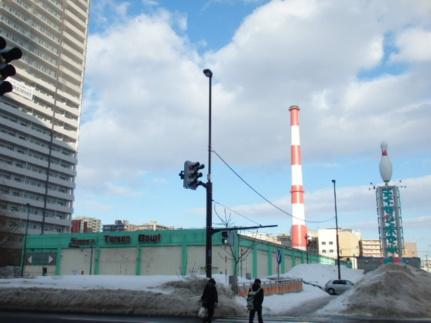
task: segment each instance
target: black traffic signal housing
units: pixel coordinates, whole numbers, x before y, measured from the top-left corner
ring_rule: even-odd
[[[188,189],[192,189],[195,190],[201,183],[199,179],[202,175],[203,174],[199,171],[204,168],[204,165],[197,162],[186,161],[184,164],[184,168],[183,172],[180,173],[180,176],[183,180],[183,184],[184,188]]]
[[[16,60],[22,58],[22,51],[18,47],[14,47],[6,50],[6,40],[0,36],[0,96],[6,93],[11,92],[13,88],[11,83],[5,80],[7,77],[15,75],[16,73],[15,67],[8,63],[12,61],[12,60]]]
[[[229,232],[227,231],[221,231],[221,241],[223,245],[228,245],[229,243]]]

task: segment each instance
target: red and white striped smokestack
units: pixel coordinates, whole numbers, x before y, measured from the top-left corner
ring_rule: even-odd
[[[304,193],[302,177],[301,153],[299,124],[299,114],[300,108],[294,105],[289,108],[291,121],[291,175],[292,181],[291,192],[292,214],[293,215],[292,222],[291,233],[292,247],[299,249],[306,250],[307,234],[307,228],[305,224]]]

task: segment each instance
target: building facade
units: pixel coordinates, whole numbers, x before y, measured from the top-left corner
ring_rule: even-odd
[[[404,246],[403,257],[418,257],[417,246],[416,242],[404,242]]]
[[[115,224],[107,224],[103,225],[103,230],[101,230],[105,232],[116,231],[128,231],[151,230],[173,230],[174,228],[175,227],[162,225],[157,223],[157,221],[150,221],[149,223],[141,224],[137,225],[129,223],[129,221],[125,220],[115,220]]]
[[[360,248],[360,256],[365,257],[382,257],[382,254],[380,240],[360,240],[359,244]]]
[[[340,259],[347,260],[351,261],[353,268],[357,268],[356,258],[360,255],[359,241],[361,240],[361,236],[360,232],[349,229],[344,229],[338,228],[339,246],[339,253]],[[336,229],[322,229],[318,231],[319,256],[320,255],[326,256],[335,259],[337,258],[337,248]]]
[[[0,35],[6,39],[8,46],[16,46],[22,50],[22,58],[13,62],[17,72],[10,80],[14,88],[13,92],[0,97],[0,216],[5,224],[0,229],[4,241],[9,240],[3,249],[11,251],[1,257],[3,261],[16,263],[17,259],[14,250],[21,245],[20,240],[28,219],[28,233],[61,233],[69,231],[73,206],[77,158],[78,139],[87,38],[87,31],[89,12],[89,0],[34,0],[30,1],[14,0],[0,0]]]
[[[89,217],[81,216],[73,219],[71,223],[71,232],[75,233],[78,232],[97,232],[101,231],[101,221],[100,219]]]
[[[87,222],[87,226],[89,230],[89,232],[97,232],[101,231],[102,227],[102,221],[99,219],[87,216],[78,216],[74,219],[78,220],[82,220],[81,221]]]
[[[24,260],[24,269],[25,275],[30,275],[109,274],[134,275],[184,275],[194,273],[205,274],[205,229],[182,229],[174,230],[109,232],[49,235],[34,235],[28,237]],[[306,251],[290,248],[269,242],[255,239],[234,233],[230,245],[223,243],[221,231],[213,235],[213,265],[212,272],[216,274],[233,275],[245,277],[262,277],[276,274],[278,269],[283,274],[297,264],[306,262]],[[336,263],[333,259],[316,255],[309,255],[309,262],[329,264]],[[278,252],[280,256],[280,263],[276,262]]]

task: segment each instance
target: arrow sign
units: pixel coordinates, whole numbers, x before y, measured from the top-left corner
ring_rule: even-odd
[[[26,263],[29,265],[43,266],[44,265],[55,265],[56,263],[56,254],[54,253],[40,252],[35,252],[26,256]]]
[[[282,258],[281,251],[280,249],[277,249],[276,258],[278,264],[282,264],[281,263]]]

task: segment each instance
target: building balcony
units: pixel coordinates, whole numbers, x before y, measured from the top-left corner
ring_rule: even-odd
[[[26,161],[35,165],[46,168],[48,166],[48,162],[44,160],[37,159],[31,156],[25,155],[22,154],[8,149],[3,147],[0,147],[0,154],[22,161]]]
[[[44,134],[37,131],[33,129],[28,126],[24,126],[19,123],[15,122],[2,118],[0,118],[0,124],[15,129],[24,133],[45,141],[49,141],[50,140],[50,136],[48,134]],[[4,110],[8,111],[14,108],[7,108],[3,106],[2,105],[2,110]],[[15,111],[11,111],[9,112],[15,113],[13,112],[21,112],[14,109]],[[29,116],[27,115],[25,114],[25,116]]]
[[[54,131],[60,134],[64,135],[68,137],[76,140],[78,135],[77,132],[77,130],[67,130],[62,126],[55,126],[54,129]]]
[[[74,189],[76,186],[74,182],[73,181],[69,181],[61,179],[62,178],[50,176],[49,178],[49,182],[54,184],[61,185],[67,187],[71,189]]]
[[[81,41],[79,42],[85,43],[86,36],[84,31],[83,31],[76,27],[77,26],[73,24],[69,21],[68,20],[64,20],[64,26],[68,29],[70,33],[74,33],[76,38],[77,38]]]
[[[76,176],[76,171],[75,169],[67,168],[64,167],[59,165],[53,164],[51,164],[50,168],[55,171],[71,176]]]
[[[68,6],[65,11],[65,19],[70,19],[72,23],[78,25],[78,26],[82,26],[85,28],[84,26],[86,25],[86,17],[84,16],[80,18],[74,11],[75,7],[71,6],[69,2]],[[78,11],[79,13],[79,8]]]
[[[83,55],[84,51],[84,46],[85,44],[81,42],[74,37],[65,30],[64,29],[63,34],[65,40],[69,41],[72,47],[74,46],[75,50],[81,54],[79,55]]]
[[[83,62],[81,61],[76,61],[71,58],[68,56],[64,54],[61,54],[61,61],[63,61],[77,69],[81,71],[83,71]]]
[[[54,151],[52,151],[51,154],[52,156],[61,160],[63,160],[73,164],[77,164],[77,160],[76,158],[72,156],[68,156],[60,152]]]
[[[57,112],[56,117],[56,119],[61,121],[67,124],[72,127],[77,128],[78,128],[78,120],[76,119],[69,118],[62,114],[58,114]]]
[[[80,113],[79,109],[69,106],[65,103],[60,101],[57,101],[57,107],[58,107],[70,113],[76,117],[78,117]]]
[[[79,51],[66,43],[64,43],[62,44],[62,48],[63,50],[65,55],[73,57],[78,62],[82,62],[83,65],[84,59],[84,53],[79,52]]]
[[[72,1],[68,1],[70,2],[67,2],[68,9],[75,12],[76,16],[80,17],[81,19],[81,25],[85,25],[86,18],[88,15],[87,11],[86,11],[82,8]],[[87,9],[88,11],[88,6]]]
[[[47,102],[51,104],[54,104],[55,100],[53,96],[43,93],[36,89],[33,90],[33,95],[34,95]]]
[[[74,85],[75,93],[76,91],[79,96],[80,90],[80,89],[78,85],[71,82],[71,80],[75,81],[77,83],[81,84],[82,79],[80,74],[77,74],[72,71],[63,65],[62,64],[59,68],[59,69],[63,74],[63,78],[61,78],[61,81],[65,83],[68,87],[70,83],[71,84]],[[67,81],[67,78],[69,78],[69,81]],[[75,90],[78,89],[78,91]]]
[[[48,90],[52,92],[55,92],[55,86],[39,78],[34,75],[29,73],[24,69],[16,66],[17,75],[18,75],[29,82],[30,83],[34,83],[39,85],[42,86]]]
[[[81,99],[82,98],[74,96],[66,92],[59,89],[58,90],[58,94],[71,101],[80,107]]]

